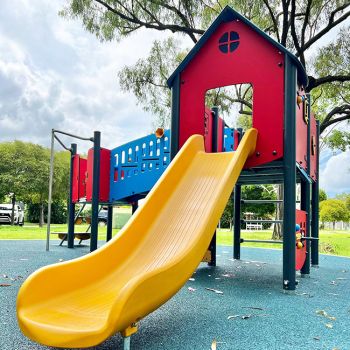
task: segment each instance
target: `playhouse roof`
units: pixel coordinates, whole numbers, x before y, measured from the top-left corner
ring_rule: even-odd
[[[298,74],[298,80],[302,85],[306,86],[308,82],[308,78],[305,69],[301,63],[295,55],[294,55],[287,49],[253,24],[253,23],[229,6],[226,6],[219,15],[205,32],[196,44],[177,68],[171,75],[167,81],[168,86],[171,87],[176,76],[178,74],[183,71],[196,54],[197,54],[221,23],[225,22],[229,22],[238,19],[247,25],[272,44],[280,51],[284,53],[289,56],[297,68]]]

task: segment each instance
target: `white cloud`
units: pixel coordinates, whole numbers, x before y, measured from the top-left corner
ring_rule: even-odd
[[[163,38],[166,33],[143,31],[118,43],[114,42],[101,43],[91,34],[86,32],[78,21],[69,21],[57,15],[58,10],[62,8],[65,2],[48,2],[44,0],[37,0],[34,5],[31,1],[22,0],[16,6],[12,6],[12,0],[4,0],[2,4],[2,10],[0,14],[0,97],[0,141],[18,139],[49,145],[50,129],[55,128],[90,137],[95,129],[102,131],[102,142],[105,147],[112,148],[151,132],[152,116],[146,113],[137,105],[134,96],[121,92],[117,78],[117,72],[126,64],[133,64],[141,57],[146,56],[155,38]],[[79,147],[85,151],[89,145],[79,143]]]
[[[327,162],[324,168],[320,173],[320,187],[326,191],[329,196],[333,197],[335,194],[344,192],[349,193],[350,191],[350,149],[348,151],[334,155]]]

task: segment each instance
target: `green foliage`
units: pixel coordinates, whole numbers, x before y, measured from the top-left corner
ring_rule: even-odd
[[[257,185],[250,185],[246,186],[242,186],[242,191],[241,193],[242,199],[269,200],[276,199],[276,192],[274,186],[270,185],[265,186]],[[274,214],[275,210],[275,205],[271,203],[267,204],[263,204],[259,205],[253,204],[242,204],[241,209],[242,213],[248,212],[252,212],[256,218],[268,219]],[[233,220],[234,198],[232,195],[227,204],[224,212],[221,218],[221,228],[229,228]],[[242,229],[246,226],[243,224]],[[265,226],[269,227],[270,223]]]
[[[322,201],[320,204],[320,217],[321,221],[326,222],[347,221],[349,220],[349,213],[344,202],[344,201],[337,199],[329,199]]]
[[[327,200],[327,196],[326,192],[322,189],[319,189],[319,202],[321,202],[325,200]]]
[[[57,201],[56,201],[52,203],[51,210],[51,223],[56,224],[62,224],[67,222],[67,209],[65,204],[61,202]],[[38,223],[40,218],[40,206],[42,206],[38,203],[29,203],[27,207],[27,221],[31,223]],[[44,204],[44,220],[47,221],[47,212],[48,208],[47,204]]]
[[[125,67],[119,74],[120,84],[123,91],[132,91],[145,110],[153,113],[157,118],[154,122],[155,126],[168,128],[170,119],[171,96],[170,91],[166,85],[166,80],[176,67],[182,60],[184,56],[183,52],[179,49],[179,43],[172,38],[169,38],[163,42],[157,41],[154,42],[149,56],[145,59],[139,59],[136,64],[130,67]]]
[[[331,150],[339,150],[343,152],[345,152],[350,145],[350,132],[341,130],[334,129],[329,135],[329,136],[324,137],[323,140]]]
[[[48,194],[49,172],[50,153],[48,149],[38,145],[18,141],[10,142],[0,143],[0,198],[10,193],[15,193],[17,200],[21,200],[27,203],[42,203],[46,201]],[[70,157],[68,152],[57,152],[55,156],[54,189],[53,197],[57,200],[66,200],[68,195],[69,169],[69,165]]]

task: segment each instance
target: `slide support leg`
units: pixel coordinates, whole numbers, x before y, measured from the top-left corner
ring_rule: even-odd
[[[207,264],[210,266],[216,266],[216,230],[215,232],[210,243],[209,248],[209,249],[211,253],[211,261]]]
[[[130,348],[131,344],[131,336],[127,336],[129,337],[124,337],[123,340],[123,350],[130,350],[131,346]]]

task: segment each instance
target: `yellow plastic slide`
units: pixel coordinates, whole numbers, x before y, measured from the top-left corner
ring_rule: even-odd
[[[224,153],[205,153],[203,137],[195,134],[185,144],[148,195],[143,205],[133,216],[128,223],[109,243],[92,253],[77,259],[44,267],[32,274],[24,283],[20,289],[17,301],[17,314],[20,328],[25,335],[36,342],[49,346],[75,348],[95,346],[119,331],[126,337],[132,332],[132,325],[159,307],[174,295],[187,281],[199,264],[207,249],[215,229],[236,181],[248,156],[254,152],[257,135],[256,129],[250,129],[245,134],[236,152]]]

